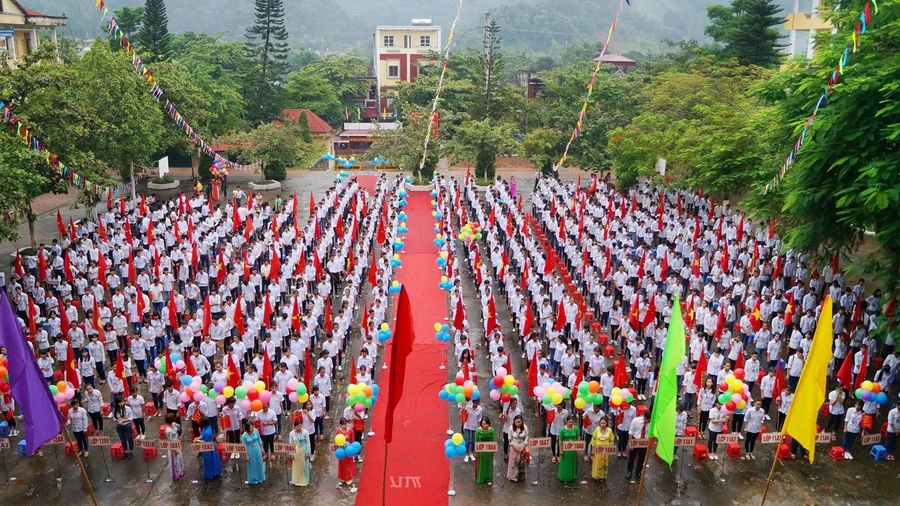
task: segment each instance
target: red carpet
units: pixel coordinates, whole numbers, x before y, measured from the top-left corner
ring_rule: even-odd
[[[447,371],[439,369],[442,361],[441,346],[434,336],[433,324],[442,321],[447,314],[445,293],[437,287],[441,274],[436,265],[437,249],[433,243],[434,220],[431,214],[431,198],[428,192],[410,192],[406,209],[409,232],[405,238],[405,254],[401,254],[402,268],[397,271],[399,281],[404,284],[413,307],[413,322],[416,338],[408,362],[402,399],[395,410],[394,435],[385,463],[384,420],[386,407],[382,401],[387,399],[391,366],[378,372],[379,402],[375,404],[371,425],[377,435],[367,441],[356,504],[361,506],[390,505],[417,505],[440,506],[448,504],[449,463],[444,453],[448,415],[447,402],[439,400],[438,393],[447,380]],[[382,356],[390,356],[389,343]]]
[[[365,189],[370,195],[374,195],[374,187],[378,177],[373,175],[358,175],[352,177],[356,177],[357,181],[361,188]]]

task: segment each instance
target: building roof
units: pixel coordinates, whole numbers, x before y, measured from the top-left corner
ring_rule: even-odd
[[[53,15],[48,15],[26,7],[18,0],[11,0],[13,4],[21,10],[27,18],[48,18],[44,23],[36,23],[42,25],[49,23],[58,26],[66,26],[67,24],[64,20],[68,19],[63,15],[59,16]]]
[[[324,120],[309,109],[284,109],[280,117],[283,120],[295,122],[299,122],[302,113],[306,113],[310,131],[313,134],[331,133],[332,127]]]
[[[619,55],[606,54],[601,58],[601,63],[606,63],[619,66],[634,66],[638,63],[636,61],[626,57]],[[598,61],[598,58],[594,58],[593,61]]]

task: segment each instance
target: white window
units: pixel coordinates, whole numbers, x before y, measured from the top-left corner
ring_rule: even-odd
[[[395,78],[393,79],[399,78],[400,74],[400,69],[399,64],[389,64],[388,67],[388,77],[391,78]]]
[[[383,38],[384,46],[387,47],[393,47],[394,45],[394,37],[391,35],[385,35]]]
[[[409,35],[404,35],[403,40],[403,47],[408,49],[411,45],[411,36]]]
[[[429,47],[431,46],[430,41],[430,36],[428,35],[424,35],[420,36],[420,47]]]

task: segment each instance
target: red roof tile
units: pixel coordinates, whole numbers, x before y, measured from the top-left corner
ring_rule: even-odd
[[[320,134],[332,132],[332,127],[324,120],[309,109],[284,109],[281,115],[281,118],[288,121],[298,122],[302,113],[305,112],[307,116],[310,132],[314,134]]]

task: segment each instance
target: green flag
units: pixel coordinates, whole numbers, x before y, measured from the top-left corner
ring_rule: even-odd
[[[681,311],[679,298],[675,296],[673,303],[673,307],[665,345],[659,370],[657,394],[653,406],[649,435],[657,439],[656,454],[671,466],[674,454],[677,394],[677,379],[676,368],[683,360],[685,353],[685,331]]]

